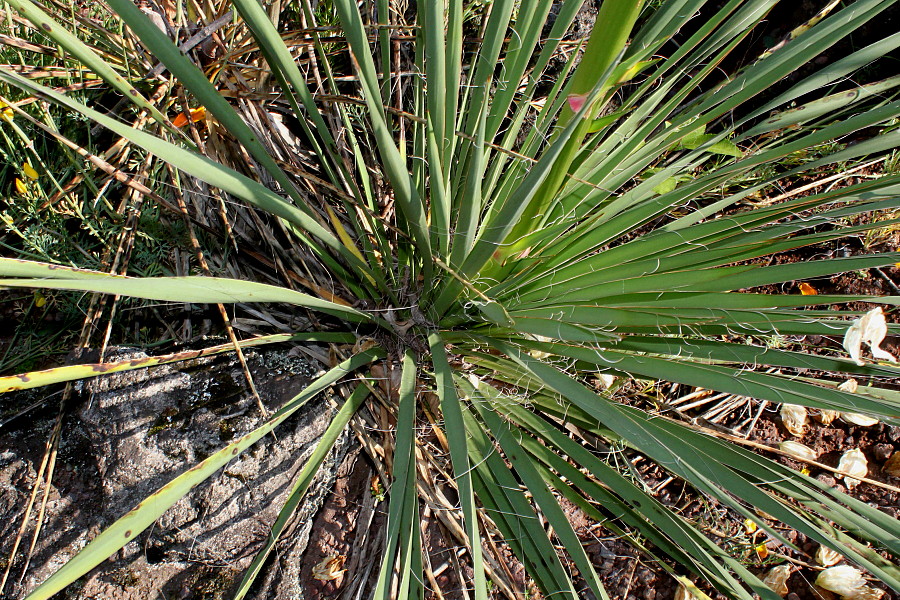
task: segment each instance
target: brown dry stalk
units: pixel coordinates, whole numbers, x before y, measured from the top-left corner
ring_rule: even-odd
[[[223,303],[216,303],[230,340],[235,350],[249,388],[263,417],[267,418],[269,413],[264,405],[256,387],[244,355],[225,307]],[[212,273],[207,262],[190,218],[187,206],[178,186],[173,186],[173,192],[188,230],[192,247],[195,252],[198,262],[206,275],[210,276]],[[175,177],[174,167],[168,164],[166,165],[174,181]]]

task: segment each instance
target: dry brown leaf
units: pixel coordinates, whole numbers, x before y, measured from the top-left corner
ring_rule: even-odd
[[[841,419],[850,424],[865,427],[869,427],[877,424],[880,420],[857,413],[841,413]]]
[[[838,411],[830,410],[817,410],[815,411],[811,411],[811,416],[816,420],[826,426],[830,425],[834,420],[840,416],[840,413]]]
[[[844,600],[879,600],[886,594],[885,590],[868,586],[864,586],[856,589],[852,594],[843,596]]]
[[[802,295],[817,295],[818,293],[815,287],[805,282],[802,282],[798,285]]]
[[[856,393],[858,389],[858,381],[852,378],[838,385],[838,390],[850,393]]]
[[[900,452],[895,452],[885,463],[883,466],[883,471],[887,474],[894,477],[900,477]]]
[[[616,382],[616,377],[610,374],[606,373],[598,373],[597,380],[601,389],[608,389]]]

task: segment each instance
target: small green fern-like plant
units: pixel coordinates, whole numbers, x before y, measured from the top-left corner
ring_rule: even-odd
[[[618,402],[592,382],[600,376],[665,381],[774,402],[865,414],[900,425],[900,395],[878,383],[900,375],[895,365],[851,361],[838,352],[803,352],[735,340],[844,335],[852,313],[833,308],[857,300],[896,305],[898,297],[766,294],[746,290],[898,263],[898,252],[772,265],[761,258],[891,225],[886,221],[840,226],[858,216],[898,209],[900,176],[894,173],[845,187],[761,203],[775,184],[888,152],[900,145],[898,78],[847,85],[855,71],[900,47],[900,33],[858,49],[823,69],[770,89],[892,5],[892,0],[858,0],[796,29],[787,41],[723,79],[719,67],[773,8],[777,0],[665,1],[604,0],[584,52],[573,52],[550,87],[540,80],[583,2],[493,0],[474,7],[483,19],[478,37],[467,35],[464,0],[418,1],[407,24],[390,1],[332,0],[344,42],[325,49],[311,28],[323,89],[311,89],[288,44],[257,0],[233,0],[236,17],[251,33],[296,117],[319,169],[312,196],[273,156],[218,89],[130,0],[108,2],[146,47],[265,172],[268,186],[199,153],[137,88],[30,0],[7,0],[12,7],[154,120],[139,130],[11,71],[0,70],[1,81],[71,109],[185,172],[281,221],[312,266],[306,292],[255,282],[206,277],[135,278],[8,258],[0,259],[0,285],[88,291],[183,303],[288,303],[320,313],[322,330],[252,339],[246,345],[298,340],[355,345],[356,351],[307,387],[263,424],[178,477],[101,533],[28,597],[48,599],[122,548],[185,494],[274,429],[314,395],[343,380],[356,383],[292,490],[271,535],[235,592],[245,596],[330,446],[370,395],[379,395],[395,414],[387,532],[374,598],[424,596],[420,497],[417,424],[425,397],[436,399],[459,504],[453,514],[467,540],[474,576],[464,585],[476,599],[489,596],[481,538],[488,517],[547,598],[609,597],[559,502],[562,497],[661,560],[702,578],[732,598],[779,598],[748,567],[597,455],[592,439],[641,453],[703,494],[790,545],[772,519],[841,554],[899,592],[897,521],[886,513],[736,444],[702,433],[689,425]],[[5,390],[90,376],[90,368],[75,366],[3,380]],[[412,35],[408,69],[396,69],[392,25]],[[396,394],[384,394],[370,373],[399,369]],[[836,387],[850,376],[871,382],[852,394]],[[801,152],[816,147],[816,158],[784,166]],[[815,379],[796,377],[799,368],[821,374]],[[855,134],[856,144],[824,146]],[[704,22],[687,23],[704,7]],[[346,81],[359,85],[349,98]]]

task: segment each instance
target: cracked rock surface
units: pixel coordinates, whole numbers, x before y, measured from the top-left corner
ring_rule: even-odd
[[[19,598],[43,581],[100,532],[149,495],[187,469],[264,422],[258,405],[248,391],[239,363],[232,355],[110,375],[83,385],[80,399],[65,421],[42,530],[27,570],[24,562],[33,535],[37,509],[32,511],[3,598]],[[312,400],[285,423],[228,464],[165,512],[157,522],[65,592],[66,598],[202,598],[206,600],[228,597],[263,543],[294,480],[334,414],[331,402],[323,396]],[[55,399],[43,413],[19,419],[0,431],[0,556],[8,560],[55,421]],[[318,369],[310,363],[280,350],[248,352],[247,361],[265,406],[271,413],[302,390]],[[288,563],[306,549],[313,519],[331,487],[349,445],[345,435],[338,443],[299,509],[286,547],[279,550],[277,563]],[[288,598],[301,586],[295,571],[277,568],[261,578],[260,597]],[[123,360],[143,356],[132,350],[119,350],[107,360]]]

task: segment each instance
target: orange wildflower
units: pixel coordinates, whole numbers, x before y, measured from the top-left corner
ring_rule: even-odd
[[[206,112],[205,107],[200,107],[198,108],[190,109],[190,118],[192,122],[197,122],[205,118]],[[172,122],[174,126],[180,128],[188,124],[188,120],[184,113],[182,112],[175,116]]]

